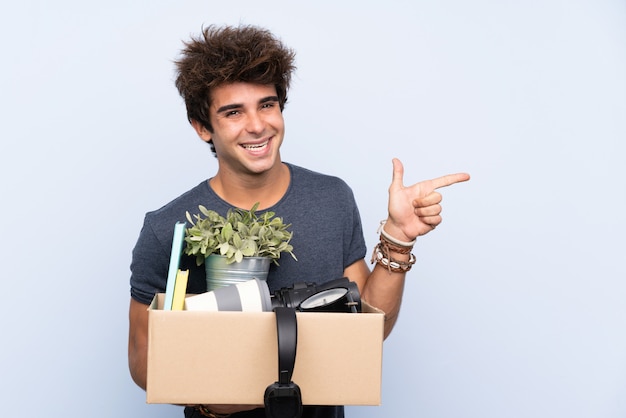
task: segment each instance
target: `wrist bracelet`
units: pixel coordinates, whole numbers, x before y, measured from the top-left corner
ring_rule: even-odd
[[[211,411],[206,407],[202,405],[200,406],[196,406],[196,408],[202,416],[210,418],[226,418],[230,417],[231,414],[221,414]]]
[[[416,242],[415,238],[413,241],[407,242],[399,240],[393,237],[387,233],[384,229],[384,225],[386,224],[386,220],[380,221],[380,225],[377,232],[379,233],[386,238],[390,242],[400,246],[407,247],[413,247]]]
[[[380,237],[380,246],[384,249],[386,254],[388,254],[391,252],[395,252],[401,254],[410,254],[414,246],[401,246],[394,243],[388,240],[385,236],[381,234]]]
[[[400,273],[404,273],[408,272],[416,261],[416,257],[411,253],[408,261],[399,261],[392,258],[389,254],[384,252],[384,247],[380,243],[375,246],[371,261],[371,264],[375,262],[385,268],[391,273],[393,272]]]

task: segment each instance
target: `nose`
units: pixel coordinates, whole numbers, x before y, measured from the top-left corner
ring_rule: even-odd
[[[262,116],[259,112],[250,112],[247,116],[247,120],[246,129],[249,133],[258,134],[262,133],[264,129],[265,123]]]

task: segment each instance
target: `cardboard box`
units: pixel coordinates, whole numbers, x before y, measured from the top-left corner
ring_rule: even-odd
[[[162,311],[164,294],[157,294],[149,309],[149,332],[147,378],[147,403],[197,404],[262,404],[266,387],[278,379],[278,362],[276,320],[273,312],[217,312],[195,311]],[[363,303],[363,313],[297,313],[298,333],[296,361],[292,380],[300,387],[304,405],[381,405],[382,355],[384,314]]]

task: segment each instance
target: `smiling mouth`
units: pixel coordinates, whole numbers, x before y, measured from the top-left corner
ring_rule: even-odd
[[[265,142],[257,144],[244,144],[240,145],[245,149],[250,150],[259,150],[264,148],[268,145],[269,141],[270,140],[265,141]]]

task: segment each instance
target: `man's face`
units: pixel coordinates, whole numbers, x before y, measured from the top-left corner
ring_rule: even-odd
[[[213,90],[209,117],[214,131],[209,135],[214,145],[221,168],[235,173],[252,174],[260,174],[281,163],[279,150],[284,136],[284,120],[281,112],[275,87],[271,85],[262,85],[239,82],[218,87]]]

